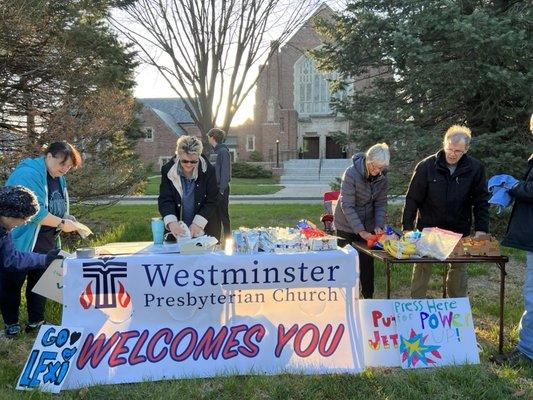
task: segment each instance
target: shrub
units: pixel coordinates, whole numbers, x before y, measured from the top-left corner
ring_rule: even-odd
[[[272,178],[272,172],[264,169],[264,168],[258,165],[253,165],[248,163],[242,162],[237,162],[232,164],[232,177],[241,178]]]
[[[259,151],[255,150],[251,152],[249,156],[250,161],[257,162],[263,161],[263,157],[262,155]]]

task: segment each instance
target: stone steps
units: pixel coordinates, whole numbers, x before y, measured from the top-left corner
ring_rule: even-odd
[[[328,184],[333,181],[338,177],[341,177],[346,168],[352,164],[351,159],[332,159],[322,160],[322,166],[320,169],[320,160],[316,159],[312,160],[297,160],[289,160],[283,163],[283,173],[280,179],[280,184],[292,184],[305,183]]]

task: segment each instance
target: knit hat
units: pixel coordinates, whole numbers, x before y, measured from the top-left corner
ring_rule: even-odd
[[[39,210],[39,205],[36,197],[32,191],[22,186],[6,186],[0,188],[0,216],[26,219],[35,215]]]

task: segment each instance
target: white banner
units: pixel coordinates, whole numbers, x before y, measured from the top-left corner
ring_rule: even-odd
[[[347,246],[347,250],[285,254],[264,253],[228,256],[221,252],[198,255],[140,255],[91,259],[69,259],[65,261],[63,325],[84,326],[85,333],[80,344],[79,357],[69,376],[64,388],[73,388],[90,385],[178,378],[207,377],[224,374],[234,374],[298,372],[305,373],[360,372],[364,365],[358,317],[358,259],[356,251]]]

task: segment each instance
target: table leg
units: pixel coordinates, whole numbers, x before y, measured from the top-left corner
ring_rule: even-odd
[[[502,262],[497,264],[500,270],[500,296],[499,319],[499,345],[498,350],[501,355],[503,351],[504,331],[504,308],[505,286],[505,280],[506,272],[505,268],[506,264]]]
[[[389,299],[390,299],[390,265],[388,260],[386,260],[384,261],[385,265],[386,283],[386,298]]]
[[[448,268],[448,264],[444,264],[443,281],[443,298],[446,298],[447,294],[447,287],[446,287]]]

